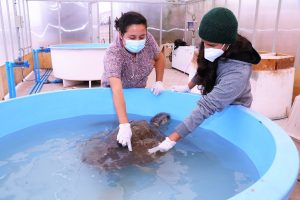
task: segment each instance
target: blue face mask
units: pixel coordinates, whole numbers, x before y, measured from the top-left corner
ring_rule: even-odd
[[[141,51],[145,46],[146,39],[140,40],[132,40],[126,39],[125,42],[125,48],[129,51],[133,53],[137,53]]]

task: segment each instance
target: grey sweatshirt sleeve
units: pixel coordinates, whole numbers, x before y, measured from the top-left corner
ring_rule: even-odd
[[[222,111],[226,106],[234,102],[243,92],[248,85],[249,87],[249,81],[251,73],[251,65],[247,63],[232,63],[224,64],[223,68],[224,70],[219,75],[218,73],[217,82],[212,91],[206,95],[203,95],[201,99],[197,102],[197,106],[193,110],[189,116],[185,118],[183,122],[176,127],[175,130],[181,137],[185,137],[187,135],[200,125],[204,120],[216,112]]]

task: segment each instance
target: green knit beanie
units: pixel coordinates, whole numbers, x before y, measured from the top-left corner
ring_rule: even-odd
[[[237,37],[237,33],[238,23],[236,18],[233,13],[229,9],[221,7],[217,7],[212,9],[207,13],[203,16],[202,20],[199,27],[199,35],[202,39],[210,42],[231,44],[235,42]]]

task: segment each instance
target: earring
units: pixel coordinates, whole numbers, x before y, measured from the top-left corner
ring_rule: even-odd
[[[228,50],[231,44],[229,44],[226,49],[226,52]]]

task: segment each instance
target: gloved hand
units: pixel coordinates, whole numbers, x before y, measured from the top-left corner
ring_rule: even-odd
[[[127,145],[129,151],[132,151],[132,147],[131,142],[132,131],[129,123],[123,123],[125,124],[120,124],[119,126],[119,130],[117,136],[117,141],[125,147]]]
[[[155,95],[157,95],[161,93],[161,92],[165,90],[162,82],[160,81],[156,81],[153,85],[151,89],[151,92]]]
[[[176,85],[172,87],[171,90],[177,92],[184,92],[182,93],[190,92],[190,87],[189,89],[188,85]]]
[[[171,149],[176,143],[176,142],[169,139],[169,137],[165,137],[167,138],[161,143],[157,146],[150,149],[148,149],[148,151],[150,154],[155,153],[158,151],[165,152]]]

